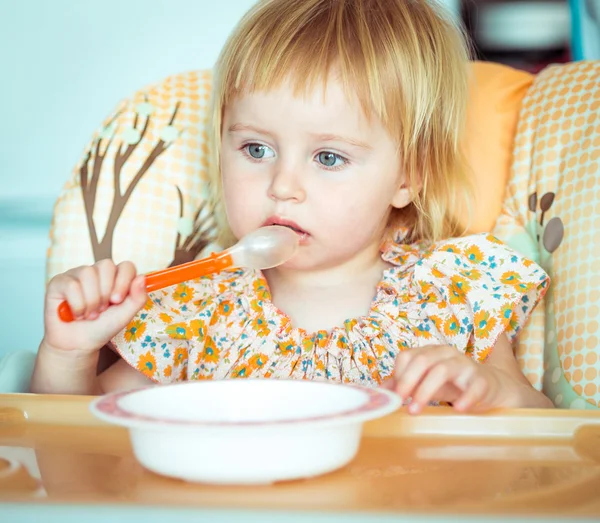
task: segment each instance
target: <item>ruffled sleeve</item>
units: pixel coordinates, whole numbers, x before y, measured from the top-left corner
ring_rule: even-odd
[[[412,326],[417,346],[439,343],[452,345],[481,362],[486,360],[499,337],[504,333],[512,340],[548,289],[549,277],[536,263],[524,258],[492,236],[481,234],[439,243],[415,256],[415,262],[410,273],[406,274],[420,310],[419,319]],[[406,259],[411,257],[411,251],[405,247],[400,254]]]
[[[188,358],[190,351],[190,343],[197,340],[202,342],[206,331],[206,322],[210,320],[213,298],[218,292],[222,284],[210,277],[204,277],[150,293],[148,301],[145,306],[121,333],[117,335],[112,341],[117,351],[127,363],[157,383],[168,383],[186,379],[188,368]]]

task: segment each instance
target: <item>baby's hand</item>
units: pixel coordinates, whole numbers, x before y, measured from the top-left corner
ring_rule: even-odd
[[[485,365],[477,363],[452,346],[438,345],[411,349],[401,352],[397,358],[394,379],[391,384],[403,400],[413,398],[408,408],[411,414],[417,414],[432,401],[443,401],[451,403],[455,409],[460,411],[483,410],[497,406],[500,392],[500,382],[494,370]]]
[[[138,311],[145,305],[147,298],[143,276],[136,276],[136,267],[130,262],[124,262],[116,266],[112,260],[104,259],[91,266],[84,266],[70,270],[53,278],[47,287],[45,305],[45,333],[43,343],[52,348],[65,351],[92,352],[99,349],[107,343],[128,324]],[[75,321],[68,323],[61,320],[58,315],[58,307],[64,299],[69,303]]]

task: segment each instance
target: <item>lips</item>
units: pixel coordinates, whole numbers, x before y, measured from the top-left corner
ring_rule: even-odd
[[[298,224],[290,220],[288,220],[278,217],[270,217],[265,221],[264,226],[269,226],[274,225],[283,226],[291,229],[295,232],[300,235],[307,236],[310,234],[306,230],[302,229]]]

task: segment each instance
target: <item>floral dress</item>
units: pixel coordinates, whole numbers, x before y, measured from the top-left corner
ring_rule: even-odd
[[[246,270],[226,271],[151,293],[146,306],[113,341],[120,355],[132,366],[156,382],[167,383],[184,380],[239,378],[282,378],[322,380],[377,386],[392,374],[397,354],[404,349],[433,344],[449,344],[479,362],[484,362],[502,332],[512,339],[548,288],[549,280],[544,271],[532,261],[525,259],[490,235],[480,234],[426,246],[400,243],[401,237],[382,246],[382,258],[393,266],[384,271],[368,313],[327,331],[308,332],[293,326],[289,318],[272,303],[266,279],[260,271]]]

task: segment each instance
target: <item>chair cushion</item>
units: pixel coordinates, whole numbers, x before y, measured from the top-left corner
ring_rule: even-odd
[[[47,276],[51,277],[70,268],[105,258],[112,258],[116,261],[131,260],[144,272],[191,260],[211,245],[213,237],[212,217],[205,205],[205,192],[207,172],[205,126],[211,79],[209,70],[173,76],[156,85],[141,90],[125,101],[121,102],[95,133],[56,202],[50,234],[51,241],[47,261]]]
[[[551,276],[552,283],[543,305],[537,308],[518,339],[517,356],[524,371],[532,383],[542,388],[558,407],[575,408],[597,408],[600,404],[600,377],[598,373],[600,322],[600,204],[600,62],[578,62],[560,66],[553,66],[540,73],[524,99],[516,138],[513,165],[502,212],[494,232],[517,250],[541,264]]]

